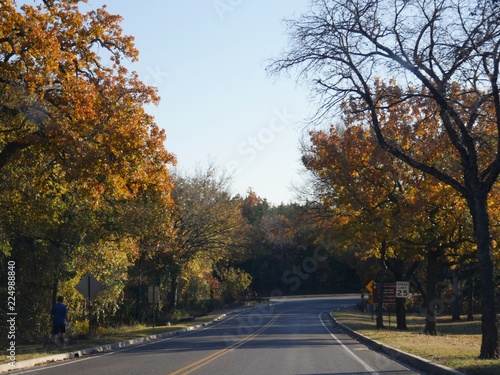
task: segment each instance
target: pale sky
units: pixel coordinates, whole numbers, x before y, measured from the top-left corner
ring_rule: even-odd
[[[166,148],[177,156],[179,170],[189,173],[197,166],[203,168],[211,160],[222,169],[234,173],[233,192],[244,195],[250,186],[260,196],[275,204],[296,200],[291,184],[301,184],[299,141],[303,133],[304,124],[312,110],[305,87],[297,87],[294,77],[271,78],[266,75],[265,68],[273,57],[277,57],[287,46],[288,40],[283,19],[296,17],[307,9],[309,0],[143,0],[119,0],[114,1],[88,0],[93,8],[106,2],[110,13],[122,15],[124,33],[135,37],[135,44],[140,52],[139,62],[131,66],[146,83],[158,87],[162,104],[148,111],[155,116],[157,124],[166,130],[167,138]]]

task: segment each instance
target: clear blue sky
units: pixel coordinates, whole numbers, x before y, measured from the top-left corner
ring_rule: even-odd
[[[293,183],[300,184],[300,162],[299,141],[303,132],[303,125],[311,111],[306,89],[297,87],[294,78],[271,78],[266,75],[265,68],[269,61],[287,47],[288,40],[283,19],[296,17],[307,9],[309,0],[197,0],[181,1],[149,0],[145,1],[129,0],[112,1],[89,0],[91,8],[106,3],[110,13],[121,14],[124,18],[122,25],[125,33],[134,36],[136,45],[140,52],[140,61],[132,66],[146,83],[158,87],[161,98],[160,106],[150,110],[159,125],[165,129],[168,137],[166,147],[178,157],[178,169],[190,173],[197,165],[203,168],[210,159],[221,168],[234,173],[233,192],[244,195],[250,186],[259,195],[276,204],[294,200],[295,194],[290,188]]]

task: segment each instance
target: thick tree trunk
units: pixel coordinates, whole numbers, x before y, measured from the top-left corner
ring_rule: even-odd
[[[495,358],[500,358],[499,335],[497,314],[496,307],[496,300],[494,270],[494,265],[492,257],[492,250],[490,236],[490,225],[487,204],[487,194],[477,192],[469,201],[469,206],[474,224],[474,234],[477,247],[480,273],[480,284],[482,307],[482,322],[481,326],[482,332],[482,341],[480,354],[480,358],[484,359]]]
[[[427,262],[426,285],[426,293],[427,297],[425,302],[426,306],[426,317],[425,324],[424,333],[430,335],[437,335],[436,308],[437,300],[437,285],[438,263],[438,256],[437,252],[432,250],[433,249],[428,249],[427,254]]]
[[[377,309],[376,328],[379,329],[385,329],[385,326],[383,320],[383,307],[384,295],[385,283],[383,280],[381,284],[380,283],[379,296],[378,295],[379,300],[377,305]],[[385,271],[383,274],[385,278]]]
[[[387,266],[389,270],[393,273],[396,281],[405,281],[410,280],[418,266],[419,261],[415,261],[405,270],[405,264],[404,260],[391,258],[386,261]],[[408,330],[407,324],[405,304],[406,300],[402,298],[396,298],[396,310],[397,330]]]
[[[408,330],[406,316],[405,299],[401,298],[397,298],[396,301],[396,308],[397,328],[399,330]]]

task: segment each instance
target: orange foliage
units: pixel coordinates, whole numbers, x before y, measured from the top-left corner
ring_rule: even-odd
[[[155,89],[141,82],[135,72],[130,72],[121,64],[122,60],[136,61],[139,55],[133,44],[133,37],[124,35],[120,26],[121,16],[108,14],[105,7],[83,13],[86,1],[47,1],[35,6],[27,4],[17,7],[15,1],[7,0],[0,6],[0,85],[1,111],[0,167],[22,156],[21,150],[44,153],[54,159],[64,170],[66,180],[81,180],[81,185],[97,203],[104,193],[115,199],[129,199],[150,188],[166,192],[172,188],[166,165],[175,163],[175,157],[164,149],[165,134],[155,123],[153,118],[144,111],[145,105],[158,103],[159,99]]]
[[[471,232],[466,204],[452,188],[396,159],[378,145],[376,137],[370,126],[370,118],[353,103],[344,106],[345,126],[332,126],[326,131],[314,131],[310,133],[310,144],[303,157],[303,164],[314,174],[316,191],[322,200],[324,206],[335,215],[334,222],[340,237],[344,238],[348,247],[359,249],[358,257],[380,256],[379,252],[381,242],[388,244],[389,256],[411,257],[408,248],[415,255],[427,247],[437,247],[464,241]],[[437,121],[436,108],[428,105],[419,98],[398,102],[399,88],[379,81],[376,89],[392,99],[391,106],[381,105],[379,116],[381,125],[388,139],[402,148],[414,158],[440,168],[459,179],[459,172],[452,170],[454,165],[451,156],[454,152]],[[453,251],[456,256],[456,247]]]

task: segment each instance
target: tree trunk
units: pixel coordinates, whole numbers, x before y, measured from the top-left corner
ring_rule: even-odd
[[[57,267],[54,277],[52,288],[52,305],[56,304],[57,300],[58,293],[59,287],[59,273],[58,268],[60,267]]]
[[[142,293],[142,269],[139,269],[139,284],[137,289],[136,298],[136,321],[142,321],[140,318]]]
[[[171,278],[171,284],[169,298],[169,302],[170,308],[174,310],[177,308],[178,300],[178,279],[179,273],[177,267],[174,267],[174,270],[172,271]]]
[[[381,245],[381,280],[378,298],[379,298],[378,303],[377,310],[376,329],[385,329],[383,321],[383,317],[382,308],[383,310],[384,297],[385,281],[387,268],[386,263],[386,244],[385,239]]]
[[[433,251],[432,249],[428,249],[427,254],[427,261],[426,284],[426,293],[427,297],[425,301],[426,307],[426,317],[425,324],[424,333],[430,335],[437,335],[436,309],[437,297],[437,285],[438,261],[438,256],[437,251]]]
[[[57,302],[57,298],[59,294],[59,289],[61,272],[62,266],[61,262],[59,262],[55,265],[54,269],[55,269],[53,282],[52,287],[52,305],[56,304]]]
[[[385,329],[385,327],[383,321],[383,311],[382,313],[383,307],[384,295],[385,283],[383,280],[378,291],[379,294],[378,298],[379,298],[377,306],[377,310],[376,327],[378,329]],[[383,274],[384,278],[385,276],[385,271]]]
[[[394,276],[396,281],[409,281],[413,275],[419,264],[419,261],[415,261],[405,270],[405,263],[402,259],[389,258],[386,262],[388,269],[392,272]],[[406,316],[406,311],[405,304],[406,300],[402,298],[396,298],[396,310],[397,330],[408,330]]]
[[[457,268],[452,270],[452,296],[453,300],[452,311],[452,321],[460,321],[461,319],[460,314],[461,316],[461,295],[460,288],[459,273]]]
[[[469,278],[468,286],[467,301],[468,301],[467,306],[467,321],[474,321],[474,279],[473,275],[470,275]]]
[[[500,358],[499,335],[496,302],[494,267],[492,256],[492,250],[490,236],[490,225],[487,204],[487,194],[479,191],[475,189],[475,193],[469,201],[469,206],[474,224],[474,233],[478,254],[480,277],[480,284],[482,307],[482,322],[481,326],[482,334],[482,341],[480,355],[480,359]]]
[[[401,298],[396,298],[396,308],[397,328],[399,330],[408,330],[406,316],[405,299]]]

